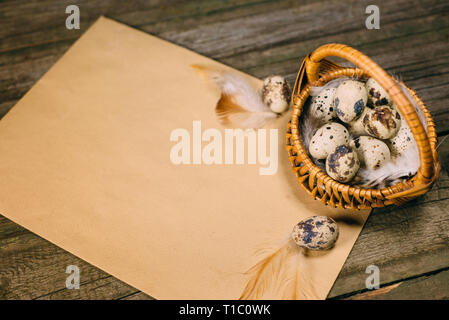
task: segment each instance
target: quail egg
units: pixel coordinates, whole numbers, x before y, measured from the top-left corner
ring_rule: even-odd
[[[334,97],[334,104],[336,109],[336,113],[339,119],[344,122],[348,123],[358,118],[362,113],[364,109],[367,102],[367,94],[364,83],[358,81],[350,80],[346,80],[341,83],[337,88]]]
[[[339,145],[333,153],[329,154],[326,160],[326,171],[329,176],[333,179],[343,183],[348,182],[356,175],[358,170],[360,166],[360,163],[356,152],[352,150],[349,146],[345,145]]]
[[[317,159],[324,159],[331,153],[335,150],[337,146],[349,143],[349,134],[347,129],[342,125],[338,123],[332,122],[321,126],[313,136],[310,142],[309,147],[309,152],[311,156]]]
[[[366,86],[366,90],[368,94],[368,103],[373,106],[377,106],[390,105],[392,104],[392,100],[386,90],[381,86],[378,83],[374,78],[369,78],[365,86]]]
[[[394,137],[400,129],[401,121],[401,117],[398,111],[394,109],[387,106],[380,106],[368,111],[366,115],[363,118],[363,124],[365,129],[368,134],[376,138],[381,139],[388,139]]]
[[[326,88],[321,91],[318,96],[315,97],[312,102],[310,108],[310,116],[317,120],[318,120],[322,123],[326,123],[330,121],[336,117],[336,113],[333,101],[334,95],[337,88]]]
[[[364,135],[368,135],[363,124],[363,120],[364,116],[368,113],[369,110],[371,110],[367,105],[364,109],[364,110],[360,117],[353,121],[348,124],[349,126],[349,131],[351,135],[355,137]]]
[[[401,126],[397,134],[392,138],[387,141],[391,151],[391,156],[396,157],[401,156],[405,151],[414,146],[416,146],[416,142],[410,129],[410,128],[404,119],[402,117]]]
[[[264,79],[262,90],[262,97],[263,101],[273,112],[277,113],[281,113],[285,111],[289,108],[291,97],[291,90],[289,85],[286,79],[281,76],[271,76]]]
[[[359,160],[362,166],[368,169],[374,170],[379,168],[383,165],[390,160],[390,151],[386,143],[375,138],[368,136],[361,136],[356,138],[351,141],[350,145],[356,152]]]
[[[337,223],[332,218],[325,216],[312,216],[301,221],[294,227],[291,236],[292,238],[298,246],[312,250],[326,250],[332,248],[336,242],[339,236],[339,229]]]

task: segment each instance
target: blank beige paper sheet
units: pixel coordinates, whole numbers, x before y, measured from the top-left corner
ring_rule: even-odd
[[[356,239],[369,212],[331,209],[310,198],[299,186],[291,169],[284,146],[288,114],[278,118],[272,126],[279,129],[279,167],[276,175],[259,175],[260,164],[208,165],[204,164],[176,165],[170,159],[170,152],[176,142],[169,140],[173,129],[184,128],[192,134],[193,120],[201,120],[202,131],[209,128],[225,129],[217,121],[214,108],[221,93],[189,66],[199,64],[228,68],[208,58],[108,19],[100,18],[37,83],[0,122],[0,213],[37,234],[118,278],[158,299],[237,299],[240,295],[249,277],[244,273],[262,257],[255,252],[282,242],[298,221],[312,215],[330,215],[340,224],[340,237],[334,249],[322,254],[304,257],[303,275],[315,283],[317,298],[325,299]],[[260,80],[248,77],[255,84]]]

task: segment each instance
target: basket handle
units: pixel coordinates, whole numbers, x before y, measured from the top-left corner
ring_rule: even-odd
[[[339,57],[345,59],[366,71],[368,75],[376,80],[388,93],[407,122],[416,141],[418,148],[420,160],[420,166],[415,179],[424,184],[431,182],[434,177],[434,161],[430,144],[427,134],[413,106],[404,94],[396,81],[378,65],[368,57],[359,51],[346,45],[340,44],[327,44],[316,49],[310,56],[306,58],[305,65],[307,76],[312,84],[318,80],[320,67],[322,60],[329,56]]]

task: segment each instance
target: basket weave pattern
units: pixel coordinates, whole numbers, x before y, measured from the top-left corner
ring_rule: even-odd
[[[324,204],[334,207],[361,209],[381,207],[388,205],[400,205],[428,191],[438,175],[440,168],[437,151],[437,137],[434,123],[429,112],[424,104],[412,89],[408,89],[410,95],[416,102],[421,109],[426,120],[427,132],[424,128],[413,106],[404,94],[396,81],[374,62],[362,53],[348,46],[340,44],[330,44],[320,47],[307,57],[300,68],[293,92],[293,109],[292,116],[287,128],[286,139],[286,147],[293,170],[301,186],[314,198],[320,200]],[[300,137],[299,119],[305,103],[310,93],[311,86],[322,86],[328,82],[339,77],[362,78],[366,79],[372,77],[386,90],[407,122],[417,143],[420,160],[420,167],[416,175],[403,182],[381,189],[364,188],[340,183],[334,180],[313,163],[302,143]],[[341,57],[353,63],[358,68],[344,68],[326,59],[327,56]]]

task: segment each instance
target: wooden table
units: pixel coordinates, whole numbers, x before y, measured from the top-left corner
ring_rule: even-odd
[[[283,74],[293,83],[299,63],[306,54],[322,44],[336,42],[348,44],[366,53],[388,71],[401,77],[411,88],[415,89],[429,107],[435,120],[440,138],[449,133],[449,4],[448,0],[340,1],[205,0],[191,1],[158,0],[146,1],[118,1],[4,0],[0,4],[0,116],[4,115],[38,80],[101,14],[195,51],[258,77],[264,77],[271,74]],[[429,193],[403,207],[374,210],[355,245],[330,293],[328,298],[369,299],[384,299],[449,298],[449,138],[439,147],[443,170],[437,183]],[[72,255],[0,215],[0,299],[146,299],[150,297]],[[79,5],[81,16],[81,30],[67,30],[65,7],[71,4]],[[66,267],[72,264],[79,266],[81,271],[81,286],[79,290],[65,289]],[[380,268],[381,289],[373,291],[366,290],[366,267],[372,264]],[[367,30],[365,8],[370,4],[377,4],[380,9],[380,30]]]

